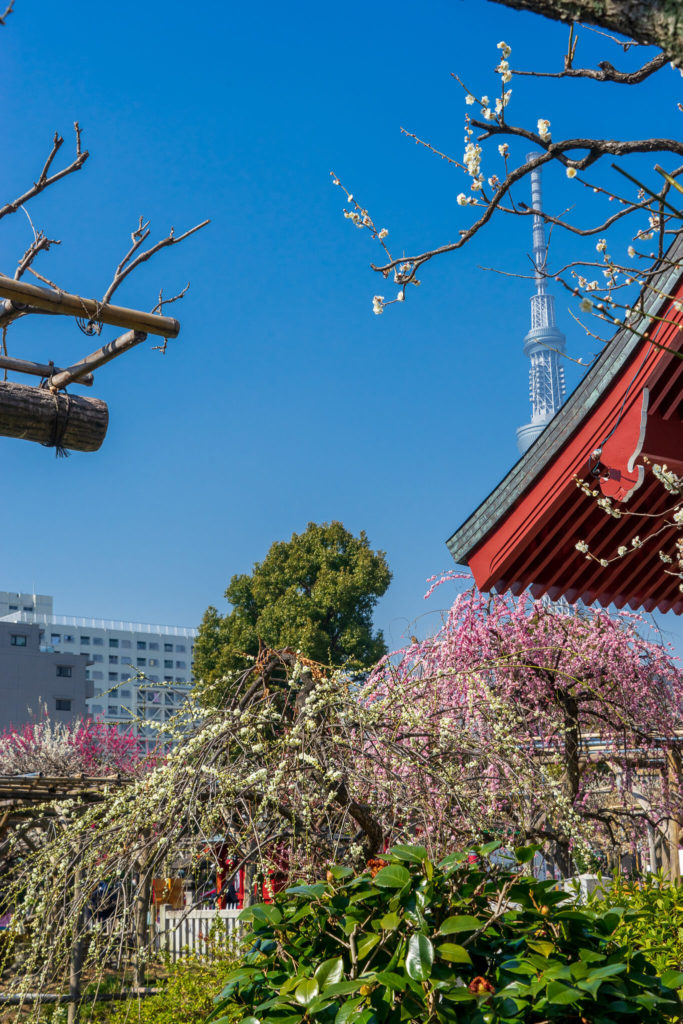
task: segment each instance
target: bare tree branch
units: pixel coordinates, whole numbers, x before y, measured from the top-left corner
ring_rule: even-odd
[[[144,222],[141,216],[138,226],[131,234],[131,247],[117,267],[112,281],[105,293],[102,300],[103,303],[108,303],[116,290],[129,274],[138,266],[149,259],[163,248],[177,244],[209,224],[210,220],[208,219],[196,225],[179,236],[175,236],[172,226],[168,235],[137,256],[130,262],[130,260],[150,234],[149,222]]]
[[[89,156],[88,150],[83,151],[81,147],[81,130],[77,121],[74,125],[76,137],[76,157],[68,166],[49,176],[50,168],[64,140],[56,131],[54,135],[52,147],[38,179],[33,186],[15,200],[0,207],[0,219],[7,215],[15,212],[32,198],[66,176],[80,170]]]
[[[570,67],[558,72],[520,71],[513,70],[512,75],[545,78],[587,78],[601,82],[608,81],[616,83],[632,85],[640,83],[667,64],[668,60],[665,54],[660,54],[645,63],[640,69],[633,72],[622,72],[618,70],[608,61],[601,61],[598,65],[598,70],[587,68],[577,69]]]
[[[0,25],[4,25],[8,16],[12,13],[14,5],[14,0],[10,0],[5,10],[0,16]]]

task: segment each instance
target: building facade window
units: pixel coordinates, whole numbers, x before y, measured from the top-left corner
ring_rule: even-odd
[[[80,645],[83,646],[89,646],[91,641],[91,640],[90,636],[85,635],[81,635],[80,640]]]
[[[72,678],[72,666],[68,665],[56,665],[56,673],[57,677],[66,678]]]
[[[104,642],[104,638],[97,636],[93,638],[93,645],[96,646],[103,646]]]
[[[149,650],[158,651],[159,649],[159,643],[157,642],[150,642],[149,645]]]
[[[63,641],[64,643],[68,643],[70,644],[75,643],[75,637],[72,635],[68,634],[64,634],[63,637]]]
[[[164,668],[167,669],[172,669],[173,667],[173,660],[171,659],[168,659],[164,660]]]
[[[186,665],[185,661],[176,661],[175,666],[178,669],[185,669]]]
[[[140,650],[145,650],[147,649],[147,645],[146,641],[144,641],[138,640],[136,644],[137,649]]]
[[[103,661],[103,655],[101,654],[93,654],[92,659],[93,657],[93,662],[98,663],[102,663]]]
[[[110,648],[118,648],[119,646],[119,639],[110,637],[108,642]]]
[[[72,708],[72,703],[71,699],[60,698],[56,698],[56,711],[65,711],[70,712]]]
[[[131,647],[131,641],[124,639],[122,639],[120,643],[121,648],[128,649],[132,648]]]
[[[51,633],[51,637],[50,642],[52,645],[57,644],[59,644],[61,639],[61,635],[58,633]]]
[[[136,665],[139,667],[144,667],[146,664],[146,658],[142,657],[138,657],[136,660]]]
[[[170,643],[164,643],[164,652],[168,653],[173,652],[173,645]]]
[[[176,652],[181,653],[185,653],[185,649],[186,651],[185,645],[181,644],[177,644],[175,648]]]
[[[109,655],[108,662],[109,660],[109,664],[118,664],[118,656],[116,655]]]
[[[12,634],[10,640],[11,645],[17,647],[27,647],[27,635],[21,634]]]
[[[148,664],[152,667],[157,667],[159,664],[159,659],[157,658],[150,658]]]

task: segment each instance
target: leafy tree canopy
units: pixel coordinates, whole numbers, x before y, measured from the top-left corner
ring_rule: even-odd
[[[245,667],[248,656],[258,655],[260,644],[273,648],[291,647],[309,658],[337,665],[347,664],[353,667],[369,667],[387,651],[382,632],[373,632],[372,613],[377,601],[387,590],[392,577],[383,551],[372,551],[364,530],[356,538],[337,521],[321,524],[309,523],[304,533],[292,535],[291,541],[274,542],[263,561],[255,564],[252,574],[233,575],[225,595],[233,610],[222,617],[213,605],[205,613],[194,649],[195,677],[210,683],[228,673]]]

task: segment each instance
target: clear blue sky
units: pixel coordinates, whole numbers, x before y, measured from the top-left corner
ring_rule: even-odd
[[[371,295],[392,293],[368,268],[378,253],[368,237],[342,218],[342,194],[329,183],[333,169],[370,210],[400,253],[451,240],[471,215],[454,201],[466,183],[462,174],[399,135],[402,125],[460,158],[465,105],[450,72],[460,72],[474,91],[497,93],[497,41],[512,45],[512,67],[560,67],[567,29],[481,0],[328,4],[127,2],[112,6],[20,0],[1,35],[0,87],[4,98],[2,200],[12,198],[38,175],[55,127],[65,134],[64,156],[70,156],[72,121],[79,118],[91,157],[84,170],[29,205],[34,223],[63,241],[37,267],[67,290],[101,296],[140,212],[159,234],[211,217],[209,229],[149,264],[118,292],[119,303],[150,309],[161,284],[171,293],[191,280],[191,291],[177,310],[183,331],[163,357],[148,344],[99,372],[93,392],[110,404],[110,429],[101,452],[57,461],[50,449],[1,438],[3,497],[3,588],[54,593],[58,612],[196,625],[209,602],[224,610],[223,592],[232,573],[248,571],[273,543],[315,521],[339,519],[386,551],[395,578],[375,617],[393,646],[405,631],[423,634],[435,623],[422,599],[425,578],[450,565],[444,541],[506,472],[517,457],[513,430],[528,419],[527,369],[520,346],[528,325],[529,283],[485,273],[479,264],[526,273],[529,223],[508,221],[486,231],[474,246],[428,267],[406,303],[373,317]],[[668,69],[661,85],[654,82],[639,93],[581,83],[571,86],[515,79],[510,116],[534,128],[538,117],[550,118],[557,133],[677,132],[680,77]],[[83,355],[91,346],[70,321],[39,319],[17,324],[9,336],[11,354],[65,363]],[[2,270],[9,274],[31,236],[20,212],[2,223]],[[547,208],[557,211],[586,197],[562,176],[547,177]],[[556,295],[571,354],[587,356],[595,347],[568,318],[566,295]],[[621,61],[613,45],[587,34],[584,56]],[[576,255],[576,242],[556,238],[557,259]],[[568,364],[570,387],[578,372]]]

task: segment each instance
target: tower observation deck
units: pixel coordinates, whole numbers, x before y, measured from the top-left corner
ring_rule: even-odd
[[[558,410],[563,400],[566,388],[561,357],[565,349],[565,335],[557,328],[553,296],[547,292],[545,271],[547,256],[547,246],[544,222],[539,213],[542,209],[541,170],[537,167],[531,173],[532,208],[535,212],[533,218],[533,255],[536,291],[531,298],[531,328],[525,337],[523,351],[531,363],[529,374],[529,394],[532,410],[530,422],[517,428],[516,435],[520,455],[525,452]]]

